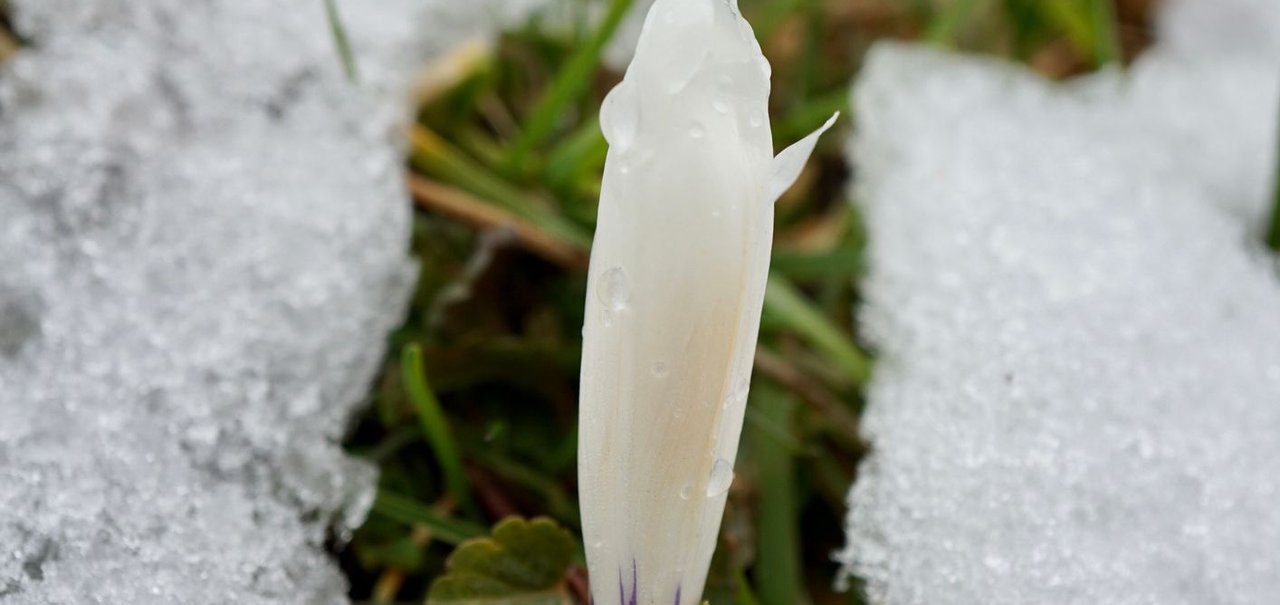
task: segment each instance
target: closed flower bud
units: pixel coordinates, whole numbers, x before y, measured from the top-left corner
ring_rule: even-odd
[[[583,526],[594,601],[598,605],[685,605],[699,603],[731,481],[744,414],[770,258],[774,201],[798,175],[824,127],[774,158],[767,108],[770,71],[751,30],[732,0],[658,0],[650,11],[625,80],[609,94],[601,111],[601,126],[610,145],[590,266],[581,385],[579,467]]]

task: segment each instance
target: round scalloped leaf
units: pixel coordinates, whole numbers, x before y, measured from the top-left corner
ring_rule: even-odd
[[[529,521],[514,517],[500,521],[493,529],[490,537],[471,540],[459,546],[448,560],[445,575],[433,583],[426,605],[568,605],[572,603],[565,588],[565,576],[576,550],[576,543],[571,534],[549,519],[540,518]]]

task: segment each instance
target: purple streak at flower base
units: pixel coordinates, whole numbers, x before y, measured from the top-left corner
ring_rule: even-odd
[[[632,593],[628,605],[637,605],[638,595],[638,572],[636,560],[634,558],[633,561]]]
[[[633,560],[632,578],[631,589],[628,598],[628,593],[623,578],[622,570],[619,568],[618,577],[619,605],[638,605],[638,564]],[[673,605],[681,605],[682,599],[682,586],[677,586],[676,592]],[[590,600],[590,605],[595,605],[594,596]]]

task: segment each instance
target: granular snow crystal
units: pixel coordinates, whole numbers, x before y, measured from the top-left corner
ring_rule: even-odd
[[[319,0],[9,0],[16,26],[32,44],[0,70],[0,602],[5,605],[106,604],[321,604],[346,602],[346,582],[322,548],[331,527],[340,535],[362,519],[371,502],[375,470],[342,454],[338,441],[380,361],[385,334],[402,315],[415,270],[408,256],[409,208],[400,171],[399,140],[413,68],[486,19],[482,9],[445,0],[393,0],[339,3],[355,52],[360,81],[346,80]]]
[[[1280,3],[1246,0],[1169,2],[1164,42],[1132,67],[1055,85],[1013,65],[897,45],[876,48],[856,88],[857,130],[851,150],[858,180],[854,192],[870,230],[870,269],[861,321],[879,355],[863,429],[872,447],[850,494],[849,545],[839,556],[876,604],[1269,605],[1280,599],[1280,292],[1275,257],[1263,248],[1277,133]]]

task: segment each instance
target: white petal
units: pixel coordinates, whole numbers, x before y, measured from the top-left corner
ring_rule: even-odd
[[[792,186],[801,173],[806,163],[816,146],[819,137],[834,125],[840,114],[836,112],[819,128],[804,138],[783,150],[773,160],[771,167],[771,176],[768,194],[766,198],[770,203],[774,202],[788,189]]]
[[[580,408],[579,474],[584,534],[596,605],[624,603],[693,605],[699,602],[716,539],[741,431],[771,247],[773,206],[765,201],[773,152],[767,115],[768,71],[753,35],[731,4],[720,0],[657,0],[647,20],[634,61],[602,112],[602,128],[611,144],[606,166],[588,284]]]

